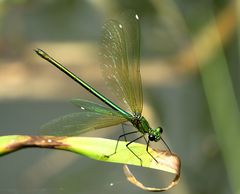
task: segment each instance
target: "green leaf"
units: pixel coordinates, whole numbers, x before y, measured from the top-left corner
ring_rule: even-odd
[[[101,161],[126,164],[138,166],[141,166],[140,160],[129,151],[126,147],[126,141],[119,141],[117,150],[116,154],[111,155],[114,151],[117,141],[109,139],[102,138],[84,137],[70,137],[62,136],[64,137],[48,136],[31,136],[13,135],[11,136],[4,136],[0,137],[0,156],[4,155],[25,147],[37,147],[57,149],[65,150],[80,154],[93,159]],[[138,143],[131,143],[130,148],[142,159],[142,166],[144,167],[165,171],[171,173],[176,174],[174,179],[168,187],[162,188],[154,188],[146,187],[137,180],[129,170],[127,166],[124,166],[124,171],[129,181],[142,189],[150,191],[160,191],[167,190],[178,183],[180,175],[180,159],[174,154],[168,151],[155,150],[149,147],[149,151],[154,158],[159,162],[157,163],[146,151],[146,145]]]

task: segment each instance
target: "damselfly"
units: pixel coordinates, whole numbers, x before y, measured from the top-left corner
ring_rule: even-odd
[[[117,142],[122,138],[135,133],[140,133],[140,136],[127,143],[126,142],[126,147],[142,162],[141,158],[133,152],[129,145],[140,138],[144,138],[146,142],[146,150],[153,159],[157,160],[148,152],[150,140],[155,142],[162,140],[169,150],[167,145],[162,138],[161,135],[163,131],[162,127],[151,128],[147,120],[142,116],[143,102],[142,87],[140,71],[140,35],[139,16],[132,12],[122,16],[119,20],[110,20],[103,26],[103,30],[101,42],[101,49],[100,54],[102,61],[101,66],[104,72],[104,76],[112,91],[117,97],[121,101],[128,107],[129,111],[124,110],[100,93],[95,89],[46,53],[40,49],[35,50],[37,54],[55,66],[103,102],[106,106],[85,100],[79,99],[71,100],[74,104],[80,107],[80,112],[69,114],[54,120],[46,124],[44,128],[51,131],[54,134],[60,135],[77,134],[93,129],[97,129],[124,123],[129,121],[134,126],[136,130],[123,134],[119,137]],[[117,144],[113,153],[114,155],[117,151]],[[145,135],[148,135],[146,139]]]

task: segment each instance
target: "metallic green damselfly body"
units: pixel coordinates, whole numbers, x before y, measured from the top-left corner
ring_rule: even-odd
[[[53,135],[68,135],[79,134],[88,130],[101,128],[129,122],[137,129],[119,136],[118,141],[124,136],[125,140],[127,135],[139,132],[141,135],[137,138],[131,141],[126,144],[127,148],[142,162],[141,158],[134,153],[129,146],[133,142],[141,138],[144,138],[147,144],[146,151],[152,156],[148,151],[149,143],[151,141],[159,141],[160,139],[165,143],[161,137],[162,131],[163,131],[162,127],[151,128],[147,120],[142,115],[143,102],[141,77],[140,72],[140,35],[139,18],[137,14],[131,12],[122,16],[119,20],[110,20],[103,26],[103,30],[101,42],[101,50],[100,54],[101,58],[101,66],[103,70],[105,79],[113,92],[115,93],[119,100],[123,102],[128,107],[129,111],[124,110],[103,95],[76,75],[54,59],[41,49],[37,49],[35,50],[37,54],[55,66],[103,102],[106,106],[85,100],[79,99],[71,100],[74,104],[80,107],[80,112],[69,114],[54,120],[44,125],[43,128],[49,131]],[[113,154],[117,153],[117,144],[115,150]],[[146,133],[148,136],[147,140],[145,137]]]

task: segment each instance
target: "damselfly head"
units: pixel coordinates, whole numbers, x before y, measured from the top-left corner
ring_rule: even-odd
[[[161,139],[161,135],[163,131],[163,128],[161,127],[157,127],[159,128],[151,129],[149,132],[149,136],[148,137],[150,141],[155,141],[156,142],[160,140]]]

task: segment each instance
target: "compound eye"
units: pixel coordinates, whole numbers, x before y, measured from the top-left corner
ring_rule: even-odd
[[[162,135],[163,131],[163,128],[162,127],[158,127],[160,128],[160,132]]]
[[[155,136],[151,134],[148,136],[148,137],[150,141],[155,141]]]

